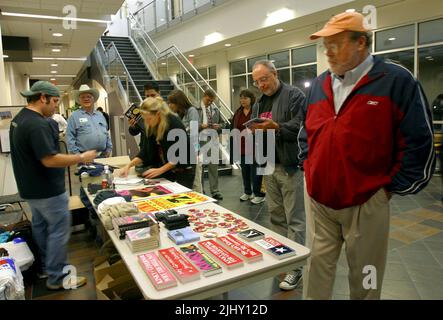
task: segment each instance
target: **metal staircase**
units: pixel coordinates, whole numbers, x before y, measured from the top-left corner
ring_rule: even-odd
[[[155,80],[134,47],[130,39],[126,37],[108,37],[102,36],[101,40],[105,48],[109,48],[113,42],[115,47],[121,58],[136,88],[139,95],[143,100],[144,96],[144,85],[150,81],[154,81],[158,83],[160,90],[160,94],[166,102],[168,94],[174,89],[173,83],[169,80]],[[139,98],[137,94],[136,95],[133,89],[131,94],[128,97],[131,103],[139,103]],[[124,79],[121,79],[123,87],[125,86]]]

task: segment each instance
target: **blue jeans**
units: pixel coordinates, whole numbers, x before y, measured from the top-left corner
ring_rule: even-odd
[[[43,269],[48,275],[48,283],[52,285],[57,285],[61,283],[65,275],[62,270],[67,264],[67,245],[70,237],[71,219],[71,215],[68,208],[69,198],[66,192],[57,196],[44,199],[34,199],[26,200],[32,211],[32,227],[33,237],[39,249],[43,264]]]

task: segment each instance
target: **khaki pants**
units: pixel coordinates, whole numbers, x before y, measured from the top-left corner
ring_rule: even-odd
[[[339,258],[343,243],[345,243],[345,248],[349,269],[349,275],[350,299],[380,299],[382,283],[386,264],[390,216],[389,201],[384,190],[380,189],[375,195],[362,205],[339,210],[334,210],[320,204],[314,200],[305,192],[305,204],[307,219],[307,245],[311,250],[311,256],[308,261],[304,277],[304,290],[303,294],[305,299],[331,299],[336,271],[336,265]],[[375,276],[377,281],[371,281],[367,279],[376,280],[369,275]],[[373,271],[368,272],[368,266]]]
[[[282,235],[300,244],[304,245],[305,241],[305,213],[303,208],[297,208],[297,189],[301,191],[303,184],[303,175],[299,172],[291,174],[287,173],[282,165],[277,164],[273,173],[264,177],[266,188],[266,199],[270,216],[273,231]],[[301,198],[298,199],[302,205]]]

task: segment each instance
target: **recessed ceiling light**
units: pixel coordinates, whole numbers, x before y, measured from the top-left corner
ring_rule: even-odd
[[[51,64],[51,67],[58,67],[58,64]]]
[[[166,62],[162,62],[161,65],[166,65]]]
[[[309,88],[311,84],[310,82],[305,82],[304,85],[305,88]]]
[[[33,78],[51,78],[55,76],[52,74],[50,75],[31,75],[28,77]],[[56,76],[59,78],[74,78],[78,75],[72,75],[64,74],[66,75],[60,74]]]
[[[58,72],[56,71],[51,71],[52,74],[56,74]]]
[[[280,28],[276,29],[275,31],[279,33],[284,31],[284,29]]]
[[[53,81],[56,81],[56,78],[52,78],[49,80]]]
[[[357,10],[353,9],[347,9],[346,12],[354,12]]]
[[[229,43],[226,43],[225,46],[226,47],[230,47],[233,46]]]
[[[396,39],[396,37],[392,37],[387,40],[391,41],[395,41]]]
[[[190,58],[195,57],[195,55],[191,54],[189,56]]]
[[[53,50],[52,48],[52,52],[61,52],[61,49],[54,48]]]
[[[431,56],[427,56],[424,58],[429,60],[434,58]]]
[[[4,53],[3,58],[9,58],[9,56],[5,54]]]
[[[64,35],[61,33],[53,33],[52,36],[57,37],[61,37]]]

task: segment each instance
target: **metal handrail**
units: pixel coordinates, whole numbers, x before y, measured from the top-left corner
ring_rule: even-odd
[[[137,25],[143,36],[142,38],[147,45],[149,49],[153,52],[157,60],[160,60],[166,58],[171,54],[176,59],[200,90],[205,91],[200,84],[199,81],[204,83],[208,87],[215,92],[216,96],[220,102],[220,103],[228,112],[232,117],[233,113],[232,111],[218,94],[210,85],[206,80],[198,71],[195,67],[174,44],[161,52],[154,42],[143,28],[141,28],[139,23],[132,13],[127,14],[131,20],[135,22],[135,25]],[[201,80],[197,81],[189,70],[184,65],[179,58],[180,57],[186,61],[191,68],[198,76]],[[230,123],[229,119],[228,119],[221,113],[222,117],[224,117],[226,122]],[[152,46],[147,41],[148,39]]]
[[[120,54],[113,41],[106,47],[105,51],[109,51],[107,50],[111,47],[113,47],[118,56],[119,61],[123,67],[126,73],[126,75],[134,89],[140,102],[144,101],[143,100],[133,80],[122,59]]]

